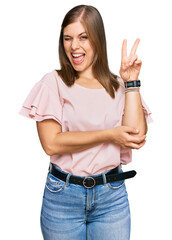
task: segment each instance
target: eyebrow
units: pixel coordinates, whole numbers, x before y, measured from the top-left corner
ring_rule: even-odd
[[[86,34],[86,32],[83,32],[78,35],[81,36],[82,34]],[[64,35],[64,37],[72,37],[69,35]]]

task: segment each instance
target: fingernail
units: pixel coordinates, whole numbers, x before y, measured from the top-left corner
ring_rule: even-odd
[[[137,134],[139,131],[137,128],[136,130]]]
[[[129,62],[130,67],[132,64],[132,62]]]

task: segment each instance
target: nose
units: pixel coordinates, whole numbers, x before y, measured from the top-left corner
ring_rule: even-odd
[[[78,39],[73,39],[71,45],[71,49],[74,50],[78,49],[80,47]]]

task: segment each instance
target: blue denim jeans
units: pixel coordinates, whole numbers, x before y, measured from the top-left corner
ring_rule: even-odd
[[[105,173],[102,173],[104,180],[104,184],[96,186],[90,189],[85,188],[84,186],[72,184],[69,183],[70,173],[65,182],[55,177],[48,171],[43,198],[41,213],[41,228],[44,240],[121,240],[130,240],[130,212],[128,198],[128,194],[127,194],[124,180],[111,183],[106,183]]]

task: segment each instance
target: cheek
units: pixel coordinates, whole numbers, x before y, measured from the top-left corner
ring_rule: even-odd
[[[89,55],[89,56],[93,58],[95,54],[95,52],[90,44],[87,43],[85,47],[86,50]]]
[[[65,43],[63,44],[65,52],[68,53],[70,50],[70,44],[69,43]]]
[[[90,58],[93,60],[95,55],[94,51],[92,50],[90,50],[89,53]]]

